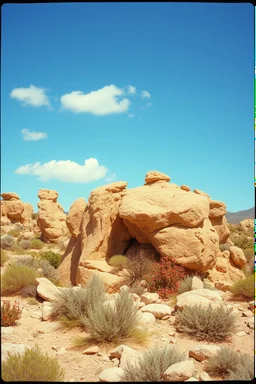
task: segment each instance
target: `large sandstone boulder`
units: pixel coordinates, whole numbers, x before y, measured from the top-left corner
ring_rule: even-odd
[[[60,241],[67,232],[66,219],[66,215],[62,207],[57,201],[58,194],[55,190],[50,190],[40,189],[38,195],[41,200],[38,204],[38,217],[37,222],[40,229],[43,241],[50,242],[54,243]]]
[[[10,223],[21,223],[27,226],[31,224],[32,220],[33,208],[31,204],[22,202],[17,194],[13,192],[6,192],[1,194],[2,199],[1,202],[1,217],[8,219]],[[1,225],[5,224],[5,220],[1,220]]]
[[[243,220],[239,223],[238,228],[243,231],[248,231],[246,230],[250,229],[254,227],[254,220],[252,219],[246,219],[244,220]]]
[[[225,244],[227,241],[229,237],[230,233],[230,231],[227,225],[227,220],[225,216],[221,216],[217,217],[210,217],[210,220],[213,227],[214,227],[218,234],[219,238],[219,244]]]
[[[80,226],[83,214],[86,207],[86,202],[84,198],[77,198],[71,206],[69,212],[67,216],[66,223],[69,230],[71,234],[75,237],[77,237],[80,233]]]
[[[155,171],[149,171],[146,175],[145,179],[145,183],[148,184],[154,182],[160,181],[164,181],[168,182],[170,181],[170,177],[167,175],[161,172]]]

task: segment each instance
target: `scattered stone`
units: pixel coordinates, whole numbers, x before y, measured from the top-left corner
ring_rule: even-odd
[[[161,304],[148,304],[141,308],[142,313],[143,312],[147,312],[151,313],[158,319],[160,319],[164,317],[164,316],[168,316],[172,314],[173,309],[167,305]]]
[[[160,319],[163,320],[168,320],[169,318],[169,316],[167,315],[165,316],[164,316]]]
[[[139,302],[138,305],[138,309],[140,309],[146,305],[144,302]]]
[[[51,347],[52,349],[57,351],[58,347],[54,345],[54,346]]]
[[[56,355],[64,355],[66,353],[66,349],[64,347],[62,347],[58,349],[57,348]]]
[[[209,304],[216,305],[221,305],[223,300],[222,295],[219,291],[215,291],[207,289],[200,289],[196,290],[185,292],[177,296],[177,300],[176,307],[174,308],[182,310],[185,306],[192,306],[196,304],[197,304],[201,305],[205,307],[209,306]]]
[[[208,373],[204,371],[200,373],[199,376],[199,381],[212,381],[212,380],[208,374]]]
[[[60,291],[60,289],[51,282],[51,281],[44,277],[40,277],[42,278],[36,278],[36,282],[38,283],[37,290],[38,295],[44,299],[45,300],[50,301],[54,301],[56,298],[56,294],[57,296]]]
[[[10,326],[6,327],[2,326],[1,329],[1,335],[9,335],[13,333],[13,327]]]
[[[112,367],[114,368],[108,368],[103,370],[99,375],[99,381],[102,382],[121,382],[124,375],[124,371],[122,368],[116,367]]]
[[[176,333],[175,330],[171,330],[168,334],[170,335],[168,336],[175,336]]]
[[[95,345],[90,347],[82,351],[82,354],[89,355],[93,355],[99,352],[99,347]]]
[[[107,355],[103,355],[102,358],[103,361],[108,362],[109,362],[110,359],[109,358]]]
[[[179,362],[172,365],[166,370],[162,376],[164,382],[165,381],[173,381],[171,382],[180,381],[184,381],[188,379],[193,376],[195,369],[194,362],[191,360],[187,360],[185,361]]]
[[[144,327],[144,328],[148,328],[154,325],[156,320],[155,316],[152,313],[148,312],[143,312],[145,313],[141,313],[140,316],[138,324]]]
[[[42,320],[45,321],[49,320],[52,314],[53,309],[52,304],[51,302],[45,301],[44,300],[42,307]]]
[[[139,303],[141,300],[140,296],[135,293],[131,293],[130,295],[134,302]]]
[[[246,334],[246,332],[245,331],[241,331],[235,334],[240,337],[247,335]]]
[[[113,358],[111,361],[112,363],[118,365],[119,364],[119,360],[117,358]]]
[[[189,349],[189,357],[195,358],[196,360],[200,361],[200,362],[205,360],[214,355],[219,351],[220,347],[215,345],[196,345]]]
[[[204,287],[204,283],[203,285],[202,279],[201,281],[198,277],[194,276],[192,279],[191,290],[203,289]]]
[[[145,303],[146,304],[150,304],[154,303],[159,299],[159,295],[157,293],[153,293],[147,292],[141,295],[141,301]]]

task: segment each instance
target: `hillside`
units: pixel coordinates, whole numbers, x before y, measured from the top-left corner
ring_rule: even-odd
[[[226,217],[229,223],[233,224],[237,224],[241,221],[245,219],[254,219],[255,213],[254,215],[255,209],[254,207],[251,208],[247,210],[244,210],[236,212],[228,212],[226,213]]]

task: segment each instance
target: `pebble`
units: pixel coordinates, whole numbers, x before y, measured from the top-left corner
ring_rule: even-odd
[[[246,335],[245,331],[241,331],[237,333],[235,334],[240,337]]]

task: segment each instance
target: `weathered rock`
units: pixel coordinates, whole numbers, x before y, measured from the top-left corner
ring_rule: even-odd
[[[186,185],[182,185],[180,188],[183,190],[188,191],[192,190]]]
[[[57,201],[58,193],[53,190],[40,189],[38,193],[38,197],[42,199],[38,204],[38,217],[37,222],[42,234],[43,241],[56,242],[60,241],[67,232],[66,219],[66,215],[62,207]]]
[[[250,229],[254,227],[254,220],[252,219],[246,219],[244,220],[243,220],[239,223],[238,228],[243,231],[248,231],[246,230]]]
[[[103,370],[99,375],[99,381],[102,382],[121,382],[124,375],[124,371],[122,368],[116,367],[112,367],[114,368],[108,368]]]
[[[121,281],[121,277],[115,275],[110,273],[105,272],[101,272],[97,270],[88,269],[84,267],[79,266],[77,269],[76,281],[76,285],[80,284],[83,286],[85,286],[90,278],[95,274],[97,274],[104,284],[106,289],[109,288],[113,287]]]
[[[201,362],[215,355],[220,349],[220,347],[215,345],[196,345],[189,349],[189,357],[195,358],[197,360]]]
[[[145,179],[145,183],[147,184],[152,183],[159,181],[164,181],[168,182],[170,181],[170,177],[167,175],[161,172],[155,171],[149,171],[146,175]]]
[[[197,290],[196,290],[185,292],[177,296],[177,300],[175,308],[178,309],[182,310],[185,306],[192,306],[196,304],[204,306],[209,306],[210,304],[215,305],[221,305],[223,301],[223,298],[220,292],[212,290],[206,289],[199,289]]]
[[[20,197],[14,192],[4,192],[6,193],[2,193],[1,196],[3,199],[4,200],[8,201],[9,200],[20,200]]]
[[[143,306],[141,309],[142,312],[148,312],[154,315],[156,317],[154,318],[160,319],[164,317],[165,316],[170,316],[173,310],[172,308],[167,305],[163,304],[150,304]]]
[[[210,196],[206,193],[205,192],[198,189],[194,189],[194,191],[192,191],[196,194],[198,194],[206,197],[210,199]]]
[[[166,370],[162,376],[163,380],[163,381],[172,382],[177,382],[184,381],[188,379],[193,376],[195,369],[194,362],[191,360],[187,360],[185,361],[179,362],[172,365]]]
[[[243,251],[241,248],[235,246],[231,246],[229,250],[230,252],[231,257],[234,263],[241,268],[243,268],[247,261]]]
[[[139,320],[139,325],[140,325],[145,328],[149,328],[153,326],[155,323],[156,319],[154,315],[152,313],[148,312],[143,313],[143,311],[140,315]]]
[[[1,357],[2,361],[3,361],[7,360],[8,356],[8,352],[13,355],[14,354],[18,354],[16,353],[22,354],[24,353],[26,348],[29,348],[29,346],[25,344],[6,343],[2,343],[1,346]]]
[[[1,335],[8,335],[12,334],[14,329],[13,328],[12,326],[5,326],[7,327],[1,326]]]
[[[51,302],[45,301],[44,301],[42,305],[42,320],[45,321],[49,320],[52,314],[53,309],[52,304]]]
[[[210,203],[210,209],[209,216],[210,218],[214,218],[223,217],[226,213],[226,206],[223,202],[219,201],[211,200]]]
[[[216,218],[210,216],[210,220],[213,227],[214,227],[218,234],[219,238],[219,244],[225,244],[227,241],[229,237],[230,233],[230,231],[227,225],[227,221],[225,217],[226,216],[220,216]]]
[[[150,304],[154,303],[159,299],[159,295],[157,293],[153,293],[147,292],[141,295],[141,301],[145,303],[146,304]]]
[[[83,214],[86,207],[86,202],[84,198],[78,198],[78,199],[74,201],[70,208],[66,221],[67,226],[71,234],[75,237],[77,237],[80,233],[80,227],[82,219]]]
[[[65,354],[66,353],[66,349],[63,347],[62,347],[58,349],[57,348],[56,355],[60,356]]]
[[[200,373],[199,376],[199,381],[212,381],[211,377],[209,376],[207,372],[204,371]]]
[[[93,355],[99,352],[99,350],[100,350],[98,346],[94,345],[95,346],[91,346],[82,351],[82,354],[89,355]]]
[[[37,288],[37,292],[39,296],[48,301],[54,301],[60,292],[60,288],[59,288],[52,283],[51,281],[44,277],[39,277],[41,278],[36,278],[36,282],[38,283]]]
[[[203,285],[202,279],[201,281],[198,277],[194,276],[192,279],[191,290],[203,289],[204,287],[204,283]]]

